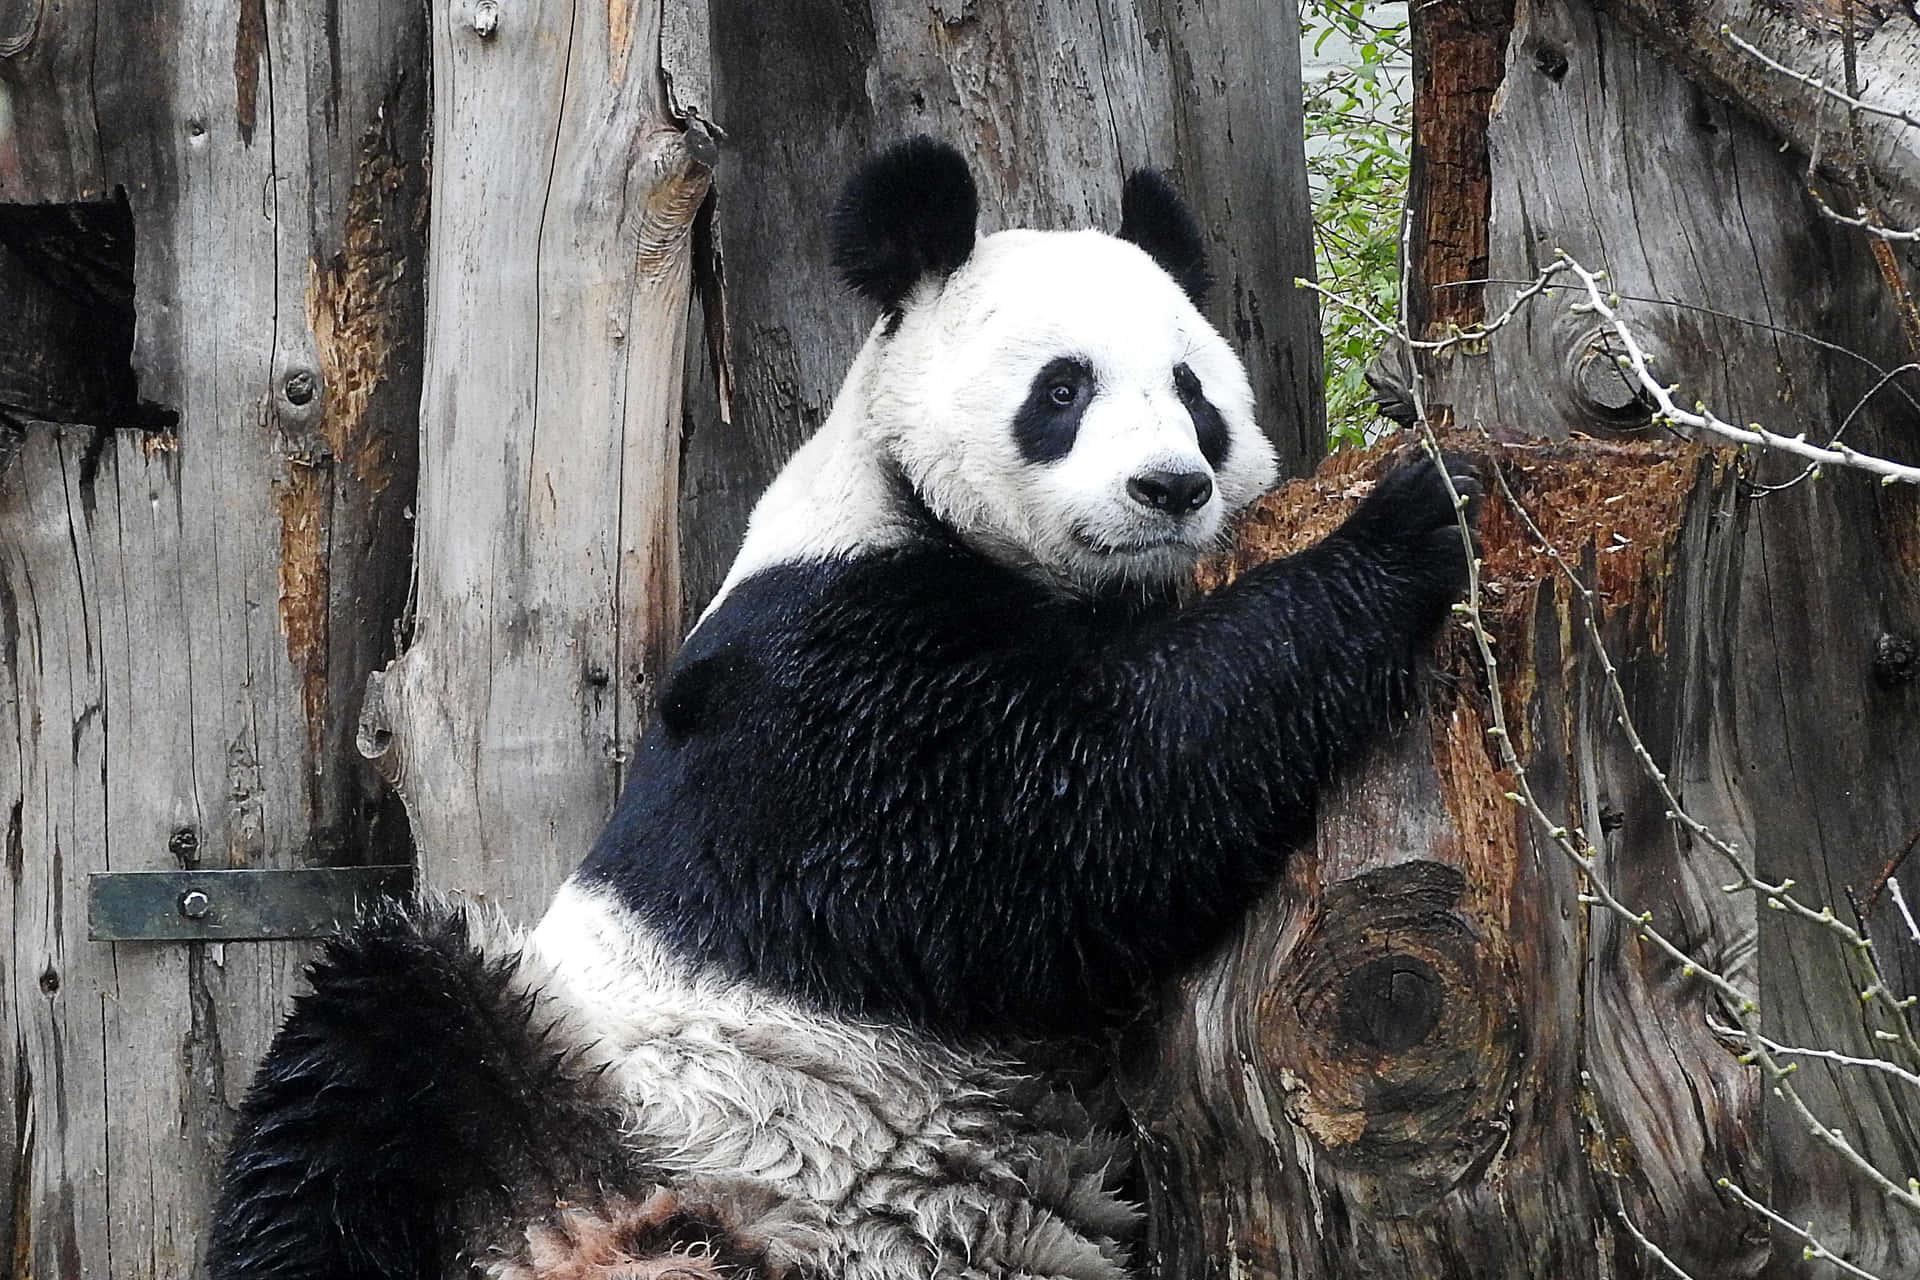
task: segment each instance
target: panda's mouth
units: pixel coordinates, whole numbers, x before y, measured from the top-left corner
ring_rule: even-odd
[[[1070,536],[1081,547],[1102,557],[1113,557],[1148,554],[1173,549],[1192,550],[1187,541],[1174,535],[1166,535],[1129,541],[1106,541],[1081,528],[1075,527],[1070,532]]]

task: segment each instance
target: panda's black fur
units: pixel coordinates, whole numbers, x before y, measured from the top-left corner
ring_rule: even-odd
[[[1451,501],[1430,469],[1397,471],[1336,536],[1187,607],[1065,596],[968,551],[932,523],[912,546],[838,563],[781,566],[745,580],[689,639],[663,692],[659,723],[643,742],[635,779],[578,878],[609,887],[686,953],[849,1016],[913,1022],[946,1034],[1085,1032],[1094,1013],[1134,1008],[1145,985],[1189,963],[1217,940],[1308,829],[1317,784],[1408,704],[1416,661],[1464,569]]]
[[[1008,1056],[1029,1038],[1093,1032],[1220,940],[1309,830],[1318,786],[1412,705],[1421,655],[1466,577],[1454,505],[1438,469],[1424,460],[1395,470],[1321,543],[1191,602],[1165,574],[1068,575],[953,513],[974,509],[916,481],[915,462],[860,443],[871,512],[785,554],[779,521],[756,528],[721,596],[676,658],[615,815],[538,933],[485,940],[468,914],[431,903],[376,913],[329,946],[261,1068],[236,1127],[220,1190],[209,1266],[215,1279],[433,1277],[480,1265],[512,1278],[539,1275],[539,1244],[588,1234],[557,1205],[620,1206],[666,1187],[685,1198],[646,1216],[645,1239],[714,1256],[720,1236],[739,1270],[889,1280],[954,1271],[1119,1280],[1131,1210],[1117,1198],[1114,1150],[1074,1105]],[[845,391],[897,342],[976,257],[974,185],[957,153],[920,138],[885,153],[854,180],[833,221],[836,264],[884,316]],[[1243,376],[1196,313],[1181,315],[1195,364],[1215,370],[1212,385],[1171,357],[1139,395],[1186,416],[1173,435],[1226,486],[1229,465],[1254,475]],[[1199,230],[1163,178],[1135,175],[1123,200],[1123,231],[1165,274],[1102,247],[1145,307],[1184,307],[1208,285]],[[1072,416],[1103,390],[1095,356],[1068,349],[1026,380]],[[1056,420],[1054,442],[1018,465],[1047,469],[1072,452],[1081,418]],[[1137,554],[1075,527],[1092,563]],[[1138,517],[1178,531],[1185,510]]]

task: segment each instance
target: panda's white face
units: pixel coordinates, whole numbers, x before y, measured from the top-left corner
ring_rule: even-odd
[[[1274,450],[1253,422],[1251,390],[1239,361],[1170,276],[1141,248],[1096,231],[1048,232],[1017,230],[985,237],[952,276],[923,279],[906,298],[894,333],[879,325],[861,359],[864,427],[875,447],[897,464],[933,512],[986,554],[1036,569],[1066,586],[1100,588],[1181,580],[1220,534],[1225,519],[1270,486],[1276,474]]]

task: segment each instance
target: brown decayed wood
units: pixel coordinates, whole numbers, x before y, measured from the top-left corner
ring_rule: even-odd
[[[1758,1124],[1752,1074],[1705,1031],[1698,992],[1578,903],[1579,878],[1505,798],[1513,784],[1492,743],[1477,655],[1457,626],[1449,629],[1425,709],[1329,792],[1316,840],[1217,963],[1179,986],[1156,1041],[1133,1046],[1126,1086],[1150,1172],[1154,1265],[1193,1275],[1220,1257],[1256,1274],[1286,1276],[1602,1276],[1631,1261],[1604,1225],[1622,1194],[1706,1275],[1746,1274],[1755,1256],[1752,1238],[1702,1213],[1723,1209],[1709,1171],[1747,1169]],[[1501,471],[1565,553],[1602,587],[1602,625],[1642,673],[1695,661],[1670,633],[1697,625],[1710,539],[1730,482],[1711,454],[1688,444],[1500,443],[1460,431],[1444,443]],[[1480,526],[1489,624],[1503,661],[1505,707],[1549,812],[1600,830],[1596,786],[1628,809],[1640,837],[1661,826],[1635,763],[1596,749],[1600,696],[1569,592],[1489,480]],[[1214,580],[1323,537],[1404,450],[1392,444],[1340,455],[1255,506]],[[1634,1089],[1673,1078],[1673,1067],[1626,1065],[1619,1045],[1671,1045],[1702,1095],[1687,1111],[1634,1108]],[[1725,895],[1692,882],[1668,900],[1705,918]],[[1619,1187],[1589,1157],[1602,1149],[1622,1172]],[[1599,761],[1594,778],[1568,774],[1567,760]],[[1642,878],[1628,886],[1670,923]]]
[[[1487,275],[1486,213],[1491,197],[1486,125],[1501,78],[1513,19],[1513,0],[1444,0],[1412,7],[1410,16],[1414,72],[1413,135],[1408,197],[1412,254],[1408,279],[1411,326],[1421,336],[1436,335],[1483,320],[1484,285],[1477,283]]]

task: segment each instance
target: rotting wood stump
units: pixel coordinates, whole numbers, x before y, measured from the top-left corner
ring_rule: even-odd
[[[1486,682],[1469,634],[1450,625],[1424,709],[1324,800],[1316,839],[1220,957],[1172,991],[1163,1025],[1127,1047],[1124,1088],[1140,1131],[1152,1212],[1150,1274],[1333,1277],[1593,1276],[1641,1273],[1638,1249],[1614,1224],[1618,1206],[1699,1275],[1750,1274],[1765,1256],[1766,1236],[1716,1190],[1715,1178],[1750,1174],[1760,1139],[1758,1080],[1710,1029],[1711,994],[1581,899],[1580,873],[1505,796],[1513,787],[1490,737]],[[1601,625],[1641,733],[1708,822],[1738,810],[1723,775],[1730,590],[1742,522],[1726,457],[1690,444],[1622,444],[1588,440],[1500,444],[1459,433],[1448,443],[1493,464],[1598,594]],[[1544,807],[1592,834],[1611,885],[1668,934],[1742,982],[1752,982],[1753,901],[1718,891],[1726,870],[1678,838],[1618,729],[1599,663],[1584,642],[1576,598],[1489,480],[1480,529],[1487,624],[1497,643],[1508,724]],[[1394,450],[1336,454],[1310,479],[1287,485],[1251,511],[1221,577],[1306,545],[1339,523]]]

